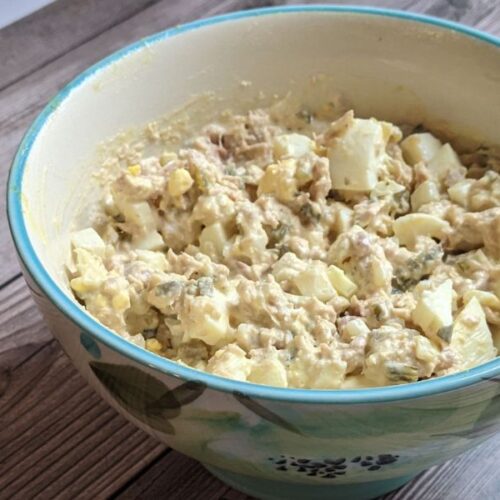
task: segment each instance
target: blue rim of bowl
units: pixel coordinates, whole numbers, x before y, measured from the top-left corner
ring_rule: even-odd
[[[139,363],[169,375],[186,380],[197,380],[211,388],[225,392],[237,392],[261,399],[302,403],[329,404],[357,404],[403,400],[428,396],[466,387],[482,380],[498,379],[500,372],[500,357],[470,370],[429,380],[395,386],[349,390],[330,390],[279,388],[232,380],[196,370],[158,356],[131,343],[105,327],[87,313],[59,287],[45,269],[37,256],[29,238],[23,214],[21,189],[26,163],[33,145],[45,123],[57,108],[74,90],[99,71],[136,51],[168,38],[211,25],[253,17],[306,12],[359,14],[387,17],[428,24],[463,34],[499,48],[500,39],[460,24],[428,16],[387,9],[351,6],[300,5],[296,6],[257,9],[226,14],[174,27],[142,39],[108,56],[86,70],[69,83],[47,104],[23,137],[9,173],[7,196],[7,210],[9,225],[17,251],[28,274],[58,309],[73,322],[109,348]]]

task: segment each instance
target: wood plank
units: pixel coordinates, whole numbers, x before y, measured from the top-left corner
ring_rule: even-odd
[[[22,281],[16,278],[2,287],[2,283],[15,276],[18,268],[6,234],[3,206],[4,196],[0,194],[0,373],[0,498],[81,498],[105,498],[117,491],[116,497],[139,498],[201,498],[223,498],[227,500],[242,500],[250,498],[229,488],[212,477],[196,462],[175,452],[171,452],[129,424],[104,403],[81,379],[43,325]],[[69,52],[53,56],[30,76],[21,77],[0,95],[0,186],[4,189],[7,166],[24,129],[48,98],[65,82],[93,62],[126,43],[172,24],[233,9],[282,2],[239,2],[232,0],[221,2],[194,0],[163,0],[100,34],[91,39],[82,39],[83,43],[74,49],[69,42]],[[451,462],[427,472],[386,499],[453,500],[457,498],[495,498],[500,490],[497,469],[500,457],[500,435],[481,447]],[[380,0],[378,5],[424,11],[475,24],[482,29],[500,34],[500,6],[495,2],[464,3],[427,0],[399,2]],[[93,1],[102,5],[105,0],[85,0],[89,5]],[[29,67],[29,57],[23,61]]]
[[[221,500],[254,500],[249,496],[243,493],[230,488],[228,488],[223,494],[220,499]]]
[[[0,61],[2,61],[2,70],[0,74],[0,90],[17,81],[37,69],[88,40],[107,30],[115,24],[122,22],[159,0],[122,0],[118,2],[111,0],[60,0],[43,8],[31,15],[19,21],[0,30]]]
[[[198,18],[217,14],[246,5],[255,5],[257,2],[238,2],[238,0],[224,0],[211,6],[206,0],[161,0],[128,19],[114,26],[110,29],[77,47],[0,92],[0,160],[0,263],[0,285],[20,270],[8,230],[5,211],[5,189],[8,173],[8,169],[20,141],[26,129],[47,102],[62,86],[87,67],[119,48],[143,37],[171,26]]]
[[[13,371],[0,402],[0,464],[0,498],[34,498],[40,495],[44,498],[104,498],[166,450],[164,446],[127,422],[94,393],[73,367],[54,340],[50,341],[34,356]]]
[[[164,451],[165,447],[128,423],[95,394],[77,372],[43,324],[39,313],[30,297],[23,279],[19,277],[0,290],[0,414],[0,498],[33,498],[43,491],[44,497],[75,498],[79,496],[106,497],[140,471]]]
[[[497,435],[476,448],[440,466],[434,467],[424,472],[415,479],[395,492],[385,496],[383,500],[408,500],[416,498],[420,500],[453,500],[461,498],[466,499],[498,499],[500,494],[500,477],[498,473],[498,467],[500,463],[500,432]]]
[[[40,313],[33,303],[28,288],[19,274],[16,279],[0,290],[0,365],[4,371],[14,368],[42,344],[51,340],[52,336],[43,322]]]
[[[214,500],[221,499],[227,492],[232,491],[223,483],[210,474],[201,464],[173,450],[158,460],[142,475],[125,490],[112,497],[122,500],[131,500],[139,498],[143,500],[154,500],[160,498],[167,498],[171,500],[200,500],[200,492],[203,492],[203,500]]]

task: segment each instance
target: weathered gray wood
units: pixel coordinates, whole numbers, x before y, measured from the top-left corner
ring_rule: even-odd
[[[0,400],[0,493],[0,498],[34,498],[39,495],[44,498],[104,498],[108,496],[164,451],[165,447],[128,423],[95,394],[76,371],[56,343],[48,342],[33,358],[27,360],[13,371]]]
[[[0,370],[13,369],[42,344],[49,342],[53,338],[42,320],[41,315],[34,305],[24,280],[19,277],[0,290]]]
[[[220,500],[252,500],[252,497],[240,492],[233,489],[229,489],[221,496]]]
[[[114,25],[127,19],[159,0],[122,0],[118,2],[111,0],[59,0],[36,12],[27,18],[0,30],[0,60],[2,65],[0,73],[0,90],[27,75],[63,54],[70,51],[79,45],[105,31]]]
[[[432,468],[422,474],[417,478],[395,492],[385,496],[383,500],[405,500],[414,499],[423,500],[488,499],[500,499],[500,478],[497,473],[500,462],[500,433],[495,437],[461,456],[440,466]]]
[[[48,99],[66,82],[83,69],[112,51],[136,39],[174,24],[235,9],[301,2],[216,0],[148,0],[112,2],[108,0],[63,0],[0,32],[0,87],[8,85],[0,94],[0,304],[0,498],[106,498],[113,494],[126,498],[223,498],[227,500],[243,500],[249,497],[232,490],[213,478],[196,462],[167,449],[127,423],[93,393],[63,354],[42,322],[22,280],[14,278],[19,269],[7,234],[4,210],[4,191],[8,165],[25,128]],[[459,498],[492,500],[500,497],[500,481],[497,471],[500,460],[500,435],[477,449],[453,461],[426,472],[410,484],[387,496],[386,500],[454,500]],[[500,35],[500,3],[495,0],[465,0],[461,1],[429,0],[360,0],[352,3],[414,10],[457,20]],[[23,36],[30,42],[12,52],[8,45],[15,37]],[[45,47],[41,47],[46,36],[45,29],[54,30],[58,23],[63,25],[49,37]],[[72,26],[67,22],[77,15],[87,20]]]
[[[125,490],[115,497],[121,500],[131,500],[135,499],[150,500],[161,498],[172,500],[198,500],[202,498],[206,500],[217,500],[224,496],[230,489],[212,475],[197,462],[173,450],[163,456],[148,468],[147,472],[137,479]]]

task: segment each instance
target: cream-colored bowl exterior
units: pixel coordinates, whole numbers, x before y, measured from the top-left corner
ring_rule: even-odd
[[[99,199],[99,189],[91,174],[98,168],[97,147],[102,140],[171,112],[194,97],[209,91],[220,97],[217,107],[245,108],[262,90],[268,96],[307,87],[315,76],[353,103],[358,114],[396,121],[432,121],[453,131],[489,142],[498,141],[500,65],[500,49],[481,40],[436,25],[384,15],[326,11],[280,12],[232,18],[150,40],[91,74],[53,104],[55,109],[38,133],[27,158],[21,195],[29,237],[42,263],[64,292],[69,295],[63,264],[69,251],[68,234],[72,227],[84,224],[89,208]],[[265,498],[367,498],[391,489],[432,464],[439,463],[481,442],[498,429],[499,383],[493,379],[437,395],[397,401],[365,404],[315,404],[254,398],[207,388],[204,383],[186,382],[106,347],[60,311],[28,276],[36,300],[52,330],[80,372],[99,393],[130,420],[168,444],[204,462],[228,482]]]

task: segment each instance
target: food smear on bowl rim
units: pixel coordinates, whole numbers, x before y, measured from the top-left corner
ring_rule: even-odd
[[[74,295],[97,320],[131,342],[184,365],[229,378],[280,387],[331,389],[371,387],[407,383],[462,371],[495,358],[500,341],[500,239],[500,157],[494,148],[483,147],[460,154],[447,142],[420,127],[400,126],[373,118],[359,118],[349,109],[332,121],[305,107],[286,117],[280,104],[239,114],[226,112],[183,139],[177,148],[165,140],[164,149],[151,154],[140,144],[124,144],[111,161],[103,165],[99,175],[103,186],[102,209],[92,226],[73,232],[69,279]],[[162,144],[162,136],[152,123],[148,128],[151,141]]]

